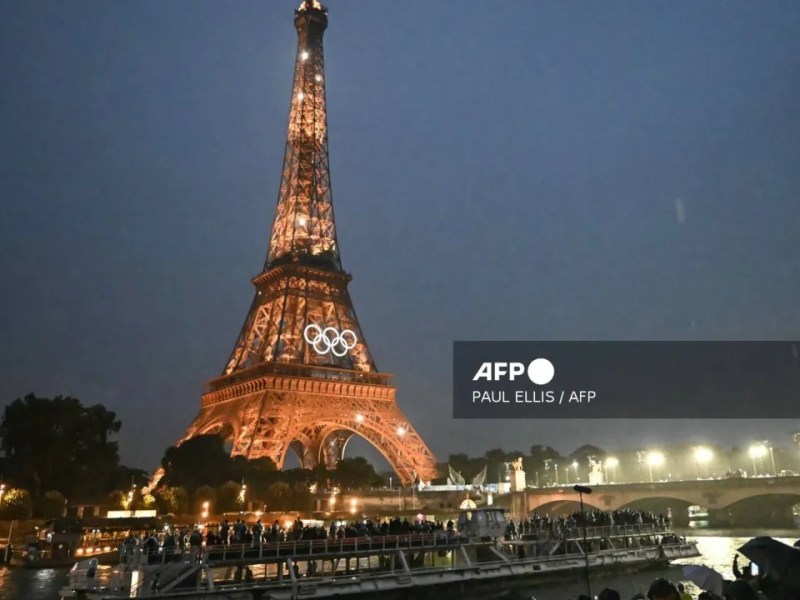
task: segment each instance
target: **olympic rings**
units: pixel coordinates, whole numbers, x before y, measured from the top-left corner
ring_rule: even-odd
[[[330,327],[323,328],[313,323],[306,326],[304,333],[304,338],[307,343],[311,344],[316,352],[321,355],[327,354],[329,352],[338,357],[344,357],[348,351],[354,348],[357,342],[357,336],[351,329],[345,329],[340,333],[337,329]],[[309,334],[313,332],[313,336]]]

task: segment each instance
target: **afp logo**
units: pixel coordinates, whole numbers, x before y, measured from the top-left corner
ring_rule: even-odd
[[[473,381],[483,380],[488,381],[513,381],[518,377],[526,373],[529,379],[536,385],[544,385],[549,383],[554,377],[555,372],[553,363],[545,358],[536,358],[527,365],[520,362],[483,362],[473,377]]]

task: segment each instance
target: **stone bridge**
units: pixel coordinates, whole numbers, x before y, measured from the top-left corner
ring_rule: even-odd
[[[584,495],[584,503],[587,509],[616,510],[628,508],[663,513],[670,512],[677,526],[688,525],[688,508],[693,505],[708,510],[710,526],[794,527],[793,506],[800,504],[800,477],[765,477],[748,479],[738,478],[715,480],[695,480],[670,482],[602,485],[592,486],[592,495]],[[578,494],[570,487],[529,488],[503,499],[509,502],[507,507],[517,519],[534,512],[541,514],[561,514],[579,509]]]

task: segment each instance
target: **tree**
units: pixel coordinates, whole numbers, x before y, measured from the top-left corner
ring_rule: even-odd
[[[185,488],[177,486],[171,487],[162,487],[156,490],[154,494],[157,508],[160,514],[167,513],[177,515],[184,515],[189,513],[189,496]]]
[[[10,488],[4,491],[2,498],[2,502],[0,502],[0,519],[25,519],[30,518],[32,513],[33,503],[31,496],[27,490],[16,488]]]
[[[307,485],[302,483],[296,483],[291,487],[292,503],[294,509],[302,511],[311,510],[313,497]]]
[[[117,510],[124,509],[126,505],[127,501],[127,494],[120,490],[114,490],[107,495],[106,500],[108,504],[112,509]]]
[[[108,492],[107,485],[119,464],[118,444],[109,440],[111,436],[119,432],[121,424],[114,413],[100,405],[84,406],[77,398],[58,396],[50,400],[29,394],[23,399],[17,399],[5,407],[0,427],[0,449],[6,457],[7,477],[18,485],[28,489],[38,498],[46,490],[58,490],[71,498],[96,496]]]
[[[193,497],[195,508],[198,513],[202,509],[203,502],[209,502],[210,508],[212,512],[216,510],[215,504],[217,499],[216,490],[210,486],[206,485],[202,485],[195,490]]]
[[[221,436],[214,434],[198,436],[185,441],[179,445],[167,448],[161,463],[165,471],[163,482],[169,486],[181,486],[193,491],[203,484],[215,487],[219,485],[229,478],[232,464],[230,457],[224,447],[224,442]]]
[[[217,512],[229,512],[241,510],[242,506],[238,501],[241,490],[241,485],[233,481],[227,481],[218,487],[216,491],[217,501]]]
[[[66,500],[64,496],[61,492],[54,490],[48,490],[39,501],[35,503],[35,513],[44,518],[58,518],[64,516],[66,507]]]
[[[578,448],[569,455],[569,461],[577,461],[582,468],[586,468],[588,465],[588,461],[590,457],[597,461],[602,461],[606,455],[605,451],[598,447],[590,444],[585,444]]]
[[[274,511],[286,510],[292,508],[292,494],[290,485],[283,482],[276,482],[269,486],[266,493],[266,498],[267,510]]]
[[[243,456],[232,457],[225,451],[223,438],[215,434],[198,436],[185,441],[179,445],[167,449],[161,462],[165,472],[162,482],[169,486],[180,486],[192,491],[203,485],[217,487],[228,481],[244,481],[252,488],[263,490],[280,476],[273,461],[265,457],[249,461]]]
[[[364,457],[342,458],[337,464],[334,474],[334,478],[341,487],[347,490],[378,486],[383,484],[383,478],[375,472],[374,468]]]

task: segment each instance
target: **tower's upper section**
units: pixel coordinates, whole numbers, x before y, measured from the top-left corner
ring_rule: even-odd
[[[298,43],[283,169],[265,269],[285,263],[302,263],[327,270],[342,271],[334,221],[329,170],[323,46],[323,34],[327,26],[327,9],[316,0],[305,0],[295,12],[294,22],[298,35]]]

